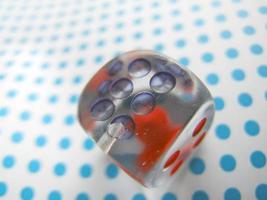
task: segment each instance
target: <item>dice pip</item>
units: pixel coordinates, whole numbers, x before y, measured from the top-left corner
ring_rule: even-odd
[[[80,97],[78,112],[79,120],[83,128],[94,140],[98,146],[114,160],[117,165],[133,178],[142,184],[147,187],[156,187],[170,180],[179,169],[193,150],[201,143],[211,125],[214,115],[214,106],[212,97],[205,85],[190,70],[180,67],[176,61],[168,57],[152,51],[137,50],[125,53],[116,57],[102,67],[92,78],[87,84]]]

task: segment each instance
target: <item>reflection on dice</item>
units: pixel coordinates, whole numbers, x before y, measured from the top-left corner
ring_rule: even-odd
[[[177,172],[189,155],[191,151],[199,145],[205,136],[211,124],[214,114],[214,107],[212,98],[208,90],[204,85],[192,72],[187,69],[181,68],[174,60],[170,58],[152,51],[144,51],[140,50],[125,53],[115,58],[102,67],[92,78],[86,86],[80,98],[78,114],[80,122],[85,131],[90,134],[100,148],[110,156],[126,173],[139,182],[147,187],[154,187],[162,184],[172,179],[173,175]]]

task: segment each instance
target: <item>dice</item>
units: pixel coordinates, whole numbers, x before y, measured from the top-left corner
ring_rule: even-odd
[[[206,135],[214,116],[214,106],[212,97],[208,90],[198,77],[189,70],[179,66],[176,61],[166,56],[152,51],[138,50],[125,53],[116,57],[102,67],[90,80],[83,91],[80,97],[78,113],[80,123],[84,130],[93,138],[96,143],[104,152],[110,156],[117,165],[138,182],[147,187],[156,187],[165,183],[171,180],[190,154],[201,142]]]

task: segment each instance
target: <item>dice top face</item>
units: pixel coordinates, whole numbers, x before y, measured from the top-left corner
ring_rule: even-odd
[[[190,71],[182,68],[172,59],[152,51],[146,51],[140,50],[125,53],[113,59],[102,67],[90,80],[83,91],[80,99],[78,112],[80,123],[87,133],[90,134],[100,148],[105,152],[127,173],[142,184],[148,187],[153,187],[162,184],[171,179],[176,172],[189,155],[192,149],[196,148],[202,140],[211,124],[214,113],[214,108],[212,99],[210,93],[200,80]]]

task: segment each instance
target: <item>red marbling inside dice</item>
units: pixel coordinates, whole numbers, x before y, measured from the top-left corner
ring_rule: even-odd
[[[140,116],[142,115],[136,115],[135,114],[133,118],[136,126],[136,136],[143,144],[144,148],[141,154],[138,156],[137,163],[141,171],[146,172],[150,170],[158,160],[161,156],[170,146],[174,141],[180,133],[182,128],[181,125],[175,124],[172,122],[168,116],[168,114],[164,109],[157,105],[152,112],[146,115]]]

